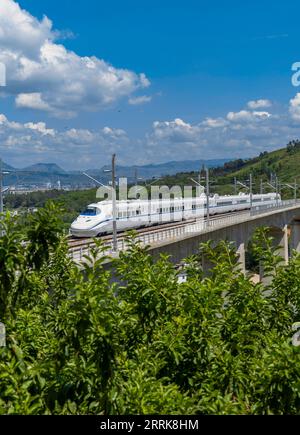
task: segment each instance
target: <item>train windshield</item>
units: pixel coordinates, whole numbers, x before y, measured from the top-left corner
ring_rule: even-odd
[[[101,213],[100,209],[98,209],[94,207],[89,207],[81,213],[81,216],[95,216]]]

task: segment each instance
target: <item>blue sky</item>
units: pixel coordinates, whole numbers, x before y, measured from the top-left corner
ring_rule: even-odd
[[[199,158],[248,157],[263,151],[282,147],[292,138],[300,136],[300,96],[297,88],[291,85],[291,65],[300,60],[298,20],[300,8],[296,1],[254,1],[247,3],[234,0],[209,2],[188,0],[184,2],[174,1],[147,1],[57,0],[2,0],[0,7],[0,62],[7,64],[7,88],[0,88],[0,152],[4,160],[19,167],[30,162],[51,161],[68,168],[87,168],[109,162],[111,152],[117,152],[119,161],[125,164],[158,162]]]

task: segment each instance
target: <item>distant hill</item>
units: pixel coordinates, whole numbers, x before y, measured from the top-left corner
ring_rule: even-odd
[[[14,170],[14,169],[13,167],[9,165],[4,162],[2,162],[2,169],[5,170],[9,171],[10,170]]]
[[[252,159],[244,160],[236,160],[237,165],[235,166],[234,162],[227,162],[224,167],[229,173],[231,177],[243,178],[248,177],[251,172],[255,178],[261,178],[264,180],[271,179],[272,174],[277,176],[280,182],[285,183],[293,183],[296,177],[300,183],[300,142],[299,146],[292,149],[287,147],[271,152],[265,152],[260,154],[259,156]]]
[[[248,159],[239,159],[226,162],[221,166],[211,169],[210,174],[210,178],[212,183],[211,188],[212,193],[227,194],[234,194],[234,183],[235,177],[239,182],[248,183],[250,173],[253,177],[253,186],[254,192],[260,192],[261,182],[263,183],[263,188],[265,192],[274,191],[274,188],[267,184],[271,182],[275,185],[275,176],[278,177],[280,191],[284,198],[293,197],[294,193],[292,189],[285,184],[294,185],[296,178],[298,185],[298,197],[300,197],[300,141],[292,141],[286,147],[270,152],[262,152],[259,156]],[[191,182],[191,178],[196,178],[199,171],[191,172],[184,171],[176,174],[163,177],[162,182],[168,185],[189,185]],[[238,191],[246,191],[239,186]]]
[[[22,171],[27,172],[36,172],[50,174],[66,174],[66,171],[64,170],[56,164],[50,163],[38,163],[40,164],[35,164],[22,169]]]
[[[217,159],[213,160],[198,160],[180,161],[176,161],[168,162],[160,164],[152,164],[140,166],[117,166],[117,177],[126,177],[130,180],[134,180],[136,169],[139,177],[146,179],[150,179],[154,177],[160,177],[166,175],[174,175],[181,172],[186,172],[199,171],[203,165],[213,168],[223,166],[225,162],[228,162],[228,159]],[[105,166],[99,172],[99,169],[91,169],[87,171],[90,175],[99,176],[103,179],[103,171],[111,168],[109,166]]]
[[[152,164],[141,166],[117,166],[117,177],[127,177],[130,183],[134,182],[136,171],[139,179],[148,180],[154,178],[161,178],[160,184],[175,185],[191,185],[191,178],[196,179],[203,165],[211,167],[210,175],[212,183],[211,191],[222,194],[231,194],[235,191],[233,185],[235,177],[242,182],[246,181],[252,172],[255,191],[259,192],[261,179],[265,184],[265,189],[272,189],[266,185],[276,173],[281,184],[281,190],[286,196],[294,193],[291,189],[285,186],[286,183],[293,184],[296,177],[300,187],[300,141],[292,141],[284,148],[270,152],[264,152],[255,158],[231,160],[227,159],[175,161],[158,164]],[[81,171],[66,171],[56,164],[50,163],[40,163],[21,169],[16,169],[14,173],[5,176],[5,185],[43,185],[50,183],[55,186],[59,180],[61,184],[77,188],[94,186],[93,182],[83,175]],[[104,169],[110,169],[110,165],[97,169],[89,169],[87,173],[104,183],[108,183],[111,178],[111,173],[104,173]],[[7,170],[15,170],[11,166],[3,163],[3,168]]]
[[[8,186],[26,186],[27,188],[39,186],[43,187],[50,183],[53,186],[58,186],[58,181],[63,185],[75,188],[86,187],[91,187],[91,184],[87,178],[81,174],[73,175],[67,172],[56,164],[52,163],[39,163],[21,169],[19,168],[14,168],[6,164],[5,163],[4,168],[10,168],[11,174],[5,176],[4,183]]]
[[[44,185],[48,183],[55,184],[59,181],[64,185],[68,185],[74,187],[86,187],[94,185],[92,181],[82,174],[83,171],[67,171],[63,169],[55,163],[39,163],[20,169],[16,169],[4,163],[3,166],[4,169],[14,171],[11,175],[5,177],[6,184],[11,185]],[[173,175],[183,171],[190,171],[199,170],[204,165],[211,167],[216,167],[224,164],[229,159],[219,159],[215,160],[208,160],[169,162],[161,164],[151,164],[143,166],[117,166],[117,177],[127,177],[130,183],[134,181],[136,170],[139,178],[146,180],[156,177],[161,177],[168,174]],[[104,183],[108,183],[111,178],[111,174],[103,172],[106,169],[110,169],[109,165],[102,168],[87,170],[87,173]]]

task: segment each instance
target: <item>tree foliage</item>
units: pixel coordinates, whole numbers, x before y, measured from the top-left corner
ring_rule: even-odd
[[[0,413],[5,414],[298,414],[300,403],[300,350],[292,345],[292,325],[300,319],[300,257],[295,252],[288,267],[282,265],[265,230],[258,231],[253,241],[254,252],[271,278],[269,286],[254,284],[239,271],[237,258],[232,246],[222,241],[216,248],[209,243],[202,246],[198,254],[186,261],[187,282],[181,283],[169,258],[163,255],[157,262],[134,240],[134,233],[128,236],[128,248],[113,264],[114,280],[106,262],[105,251],[99,240],[81,270],[69,259],[66,239],[60,235],[59,209],[50,203],[21,228],[16,219],[7,214],[1,222],[4,236],[0,238],[0,320],[7,326],[6,348],[0,348]],[[214,266],[208,277],[202,272],[200,256],[204,254]]]

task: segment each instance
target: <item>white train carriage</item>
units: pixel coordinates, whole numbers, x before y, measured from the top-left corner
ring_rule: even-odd
[[[184,220],[204,218],[207,213],[207,199],[204,194],[197,198],[180,199],[142,200],[117,201],[116,208],[117,227],[118,231],[122,231],[171,222],[175,222]],[[74,237],[95,237],[99,235],[112,233],[113,229],[113,210],[111,201],[105,201],[89,205],[71,225],[70,232]],[[250,208],[250,195],[241,194],[237,196],[223,196],[215,195],[209,199],[210,214],[215,215],[245,210]],[[253,195],[252,200],[253,206],[257,207],[275,205],[281,198],[276,198],[276,193],[260,195]]]

